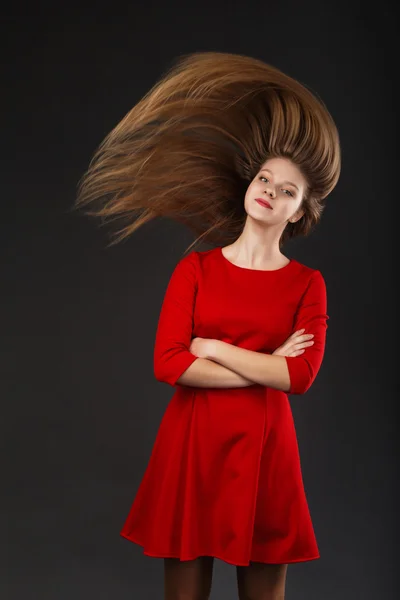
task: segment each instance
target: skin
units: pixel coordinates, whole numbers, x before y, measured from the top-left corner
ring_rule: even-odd
[[[240,267],[265,270],[274,270],[284,267],[290,260],[280,252],[279,240],[287,224],[296,222],[304,214],[301,205],[307,189],[307,181],[296,165],[286,158],[271,158],[263,164],[246,191],[244,202],[247,217],[242,233],[234,243],[223,248],[223,254],[230,261]],[[312,336],[305,333],[303,329],[294,333],[271,355],[254,352],[215,339],[193,338],[189,350],[198,357],[206,359],[230,369],[248,384],[258,383],[288,392],[290,381],[285,356],[297,356],[304,352],[305,348],[313,343]],[[261,563],[251,563],[245,567],[236,567],[239,600],[244,600],[250,597],[256,600],[284,600],[287,564],[274,565]],[[165,575],[169,591],[166,595],[167,600],[172,599],[178,590],[206,600],[210,594],[213,566],[213,557],[200,557],[185,564],[176,559],[166,559],[165,564]],[[197,360],[183,375],[178,382],[184,385],[199,385],[194,374]],[[272,206],[272,210],[257,204],[256,198],[268,199]],[[207,380],[206,376],[199,380]]]
[[[301,206],[302,200],[307,188],[306,180],[297,166],[286,158],[272,158],[265,162],[248,187],[245,195],[244,204],[247,216],[244,228],[238,239],[232,244],[224,248],[224,256],[239,266],[258,269],[273,270],[285,266],[290,260],[281,253],[279,246],[279,240],[289,221],[293,223],[301,218],[304,212]],[[267,200],[273,205],[273,210],[265,208],[254,200],[259,197]],[[293,182],[299,189],[285,182]]]
[[[279,243],[282,233],[289,222],[295,222],[303,216],[302,201],[307,189],[307,181],[298,167],[287,158],[271,158],[264,163],[248,187],[243,204],[248,215],[243,230],[236,242],[222,249],[224,256],[233,263],[244,268],[267,270],[282,269],[290,260],[280,252]],[[290,387],[290,377],[284,356],[296,356],[304,352],[305,347],[312,344],[312,335],[296,331],[286,342],[271,355],[250,351],[219,340],[203,338],[193,338],[189,350],[200,358],[206,358],[230,369],[241,376],[255,383],[271,387],[287,392]],[[273,209],[266,208],[255,202],[256,198],[268,199]]]

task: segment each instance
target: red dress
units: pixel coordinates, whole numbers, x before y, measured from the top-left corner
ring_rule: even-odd
[[[178,557],[182,560],[190,560],[200,556],[213,556],[231,564],[248,566],[250,561],[270,563],[292,563],[320,558],[304,489],[295,428],[287,393],[257,384],[242,388],[198,388],[176,384],[180,376],[198,358],[187,350],[193,337],[218,339],[256,352],[271,353],[295,331],[303,327],[314,336],[314,344],[298,357],[286,357],[291,383],[290,394],[303,394],[312,385],[323,359],[328,316],[325,282],[321,273],[293,259],[284,267],[271,271],[242,268],[230,262],[218,247],[205,251],[192,251],[177,263],[167,287],[159,318],[154,350],[154,372],[156,379],[176,387],[162,419],[148,464],[129,513],[120,533],[123,537],[142,546],[144,554],[156,557]]]

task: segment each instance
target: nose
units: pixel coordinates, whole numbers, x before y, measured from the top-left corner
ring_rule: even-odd
[[[267,192],[270,197],[274,197],[275,194],[273,190],[269,188],[266,189]]]

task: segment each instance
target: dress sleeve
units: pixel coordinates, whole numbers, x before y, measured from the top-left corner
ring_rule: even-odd
[[[314,270],[302,299],[296,312],[293,332],[305,328],[305,334],[314,333],[314,344],[305,348],[304,353],[296,357],[285,357],[287,362],[290,378],[290,385],[289,394],[303,394],[309,389],[317,375],[323,360],[326,339],[327,321],[329,317],[326,312],[327,310],[327,300],[326,285],[323,276],[319,270]]]
[[[154,346],[154,374],[156,379],[174,386],[180,375],[198,358],[188,350],[192,339],[193,323],[193,315],[197,290],[197,253],[193,251],[178,262],[170,278],[164,297],[159,317]]]

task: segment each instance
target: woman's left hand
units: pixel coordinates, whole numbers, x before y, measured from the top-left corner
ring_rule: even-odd
[[[196,337],[192,339],[189,349],[189,351],[197,357],[200,358],[212,359],[213,353],[215,346],[217,340],[206,338]]]

